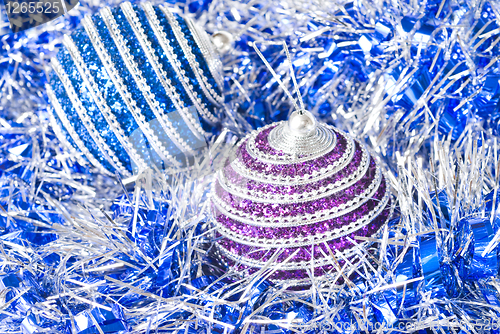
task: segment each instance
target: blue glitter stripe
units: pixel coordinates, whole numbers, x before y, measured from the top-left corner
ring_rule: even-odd
[[[154,165],[160,169],[164,169],[165,167],[164,163],[160,156],[156,152],[150,145],[149,141],[144,141],[144,135],[139,127],[128,137],[130,141],[134,146],[138,146],[134,143],[137,143],[145,147],[141,151],[141,156],[148,156],[144,159],[147,164]],[[152,129],[159,127],[154,123],[158,123],[153,120],[150,125]]]
[[[133,77],[129,72],[124,62],[114,41],[107,28],[107,27],[100,14],[96,14],[92,18],[98,33],[103,43],[107,47],[107,51],[110,56],[113,63],[118,74],[122,79],[127,88],[128,91],[131,95],[132,99],[136,102],[144,117],[146,122],[151,123],[151,121],[157,119],[138,87]],[[144,146],[137,146],[138,150],[142,151],[146,153],[148,149],[147,148],[152,146],[145,143],[149,142],[144,137]],[[164,133],[163,129],[159,125],[151,128],[157,136],[158,135]],[[157,154],[153,154],[153,161],[161,160]],[[111,12],[116,12],[116,7],[115,10]]]
[[[200,140],[194,135],[189,127],[182,118],[179,112],[165,90],[160,79],[146,56],[138,39],[129,23],[126,19],[122,9],[118,7],[113,13],[115,20],[121,24],[119,26],[121,35],[125,37],[126,45],[142,73],[142,76],[151,90],[159,104],[160,108],[164,111],[169,114],[169,118],[174,128],[190,147],[195,147],[200,145]],[[175,145],[166,134],[161,138],[169,152],[174,156]],[[178,81],[173,84],[177,86],[181,85]],[[161,135],[165,131],[160,131]]]
[[[181,98],[187,105],[192,105],[186,101],[191,101],[187,92],[181,83],[180,79],[169,61],[167,56],[160,44],[143,9],[136,5],[132,5],[135,11],[147,37],[148,40],[156,51],[156,54],[158,58],[158,62],[160,63],[168,78],[171,78],[172,82]],[[199,114],[197,112],[195,118],[199,119],[203,130],[207,132],[213,133],[214,127]],[[211,102],[206,103],[207,107],[213,106],[209,103]]]
[[[50,82],[55,95],[59,102],[68,120],[73,127],[76,133],[89,151],[95,158],[95,159],[101,163],[103,167],[112,172],[115,171],[114,167],[110,165],[106,158],[102,155],[98,146],[90,135],[79,117],[70,100],[59,77],[53,72],[51,74]]]
[[[86,110],[88,115],[93,121],[94,126],[106,143],[112,150],[123,165],[129,172],[132,172],[131,159],[112,130],[92,98],[77,69],[68,51],[64,48],[58,53],[57,58],[64,70],[67,74],[76,93],[83,106]]]
[[[142,134],[136,121],[123,100],[106,70],[84,29],[78,29],[72,34],[73,39],[95,82],[101,89],[101,93],[114,116],[119,123],[124,134],[143,159],[147,161],[150,159],[147,141],[147,138]],[[100,28],[96,27],[97,31],[104,29],[107,33],[107,29],[99,15],[100,23],[105,28]],[[110,43],[104,43],[107,48]],[[135,133],[133,142],[131,137]],[[143,135],[138,136],[136,131]],[[97,15],[94,15],[94,20]]]
[[[172,85],[175,86],[176,90],[180,96],[180,99],[185,102],[188,106],[193,104],[187,92],[181,83],[181,79],[177,75],[177,74],[168,59],[168,58],[160,44],[152,28],[150,27],[149,22],[143,9],[136,5],[132,6],[136,13],[140,22],[143,27],[148,40],[151,44],[153,49],[156,51],[156,56],[158,57],[158,61],[162,66],[162,68],[165,72],[167,77],[172,80]]]
[[[179,111],[174,112],[169,114],[169,119],[172,124],[176,129],[179,134],[190,146],[190,148],[195,149],[207,146],[205,140],[202,140],[195,136],[191,130],[186,124]],[[188,108],[188,112],[192,115],[193,119],[197,119],[198,114],[195,107],[192,106]]]
[[[172,65],[169,61],[167,55],[161,46],[157,37],[154,32],[153,28],[152,28],[144,10],[140,6],[132,5],[133,8],[141,25],[144,29],[144,32],[148,41],[154,50],[158,62],[161,66],[167,77],[171,79],[171,83],[179,95],[181,100],[185,103],[185,106],[189,108],[194,105],[194,104],[185,88],[182,84],[180,79]],[[195,109],[195,113],[191,113],[194,119],[197,119],[201,121],[203,130],[203,118]],[[195,139],[199,142],[199,138]],[[191,146],[198,146],[195,144]]]
[[[217,83],[210,70],[205,58],[202,53],[200,48],[196,42],[193,35],[186,22],[184,18],[177,14],[173,13],[176,18],[181,29],[192,51],[195,56],[198,63],[203,71],[203,75],[207,78],[207,81],[211,84],[215,91],[222,95],[221,87]]]
[[[136,121],[130,113],[126,105],[105,69],[103,64],[100,59],[84,29],[79,28],[71,35],[80,53],[97,85],[102,88],[101,92],[111,110],[116,117],[124,131],[125,135],[129,136],[134,131],[138,128]]]
[[[165,15],[162,11],[158,6],[154,6],[155,13],[162,27],[164,32],[180,62],[182,64],[182,68],[186,73],[192,85],[194,90],[198,95],[207,108],[212,114],[216,114],[214,110],[214,105],[208,100],[196,78],[196,77],[183,51],[181,46],[177,40],[173,31]]]

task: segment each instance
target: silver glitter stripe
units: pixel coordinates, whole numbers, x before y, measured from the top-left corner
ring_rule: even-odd
[[[132,144],[128,139],[115,115],[112,112],[101,92],[100,88],[96,83],[94,79],[74,42],[70,36],[65,35],[64,39],[64,43],[74,62],[92,98],[103,116],[120,143],[126,151],[132,161],[138,166],[145,169],[146,164]],[[83,21],[84,27],[86,19],[84,17]]]
[[[46,86],[47,94],[56,112],[64,127],[79,149],[85,156],[90,162],[90,163],[96,167],[102,172],[108,175],[112,175],[93,155],[88,149],[80,138],[67,118],[65,113],[60,104],[51,87],[47,84]]]
[[[290,194],[271,194],[254,190],[250,190],[237,184],[230,182],[225,173],[225,169],[220,169],[217,173],[217,177],[222,188],[230,193],[242,198],[251,200],[257,202],[271,202],[280,204],[285,203],[299,203],[309,201],[328,196],[345,189],[353,185],[365,176],[370,166],[370,156],[364,147],[362,147],[363,154],[359,165],[353,173],[342,179],[319,188],[310,192],[306,192],[289,195]],[[376,166],[376,173],[378,173],[379,166]]]
[[[159,154],[160,158],[166,161],[179,164],[166,150],[159,142],[157,137],[154,134],[141,111],[137,106],[135,101],[131,98],[131,94],[128,90],[122,79],[119,75],[113,63],[111,58],[103,44],[90,16],[86,16],[83,20],[84,26],[91,41],[109,76],[133,117],[155,151]],[[150,168],[142,158],[139,167],[142,170]]]
[[[367,225],[385,209],[390,199],[390,195],[387,193],[377,206],[370,213],[359,219],[349,224],[322,234],[299,238],[279,239],[269,239],[243,236],[226,228],[226,227],[215,220],[215,224],[219,233],[225,237],[237,243],[258,247],[271,247],[275,248],[280,247],[297,247],[315,244],[339,238],[352,233]],[[391,216],[393,209],[391,205]]]
[[[77,160],[80,165],[84,166],[89,163],[82,158],[82,153],[80,152],[68,141],[63,129],[61,128],[53,114],[55,111],[49,106],[48,110],[48,114],[49,120],[55,135],[59,140],[65,149],[69,151],[72,156]],[[52,104],[55,103],[51,101]]]
[[[190,47],[188,42],[184,35],[180,26],[176,18],[168,9],[161,5],[159,7],[165,15],[184,53],[186,58],[196,77],[200,86],[205,93],[205,94],[214,104],[219,105],[224,102],[224,98],[215,91],[212,87],[200,66]]]
[[[194,118],[187,108],[184,102],[167,76],[161,65],[158,61],[158,57],[155,55],[155,51],[148,39],[146,35],[139,19],[130,2],[124,2],[121,6],[127,20],[132,28],[137,39],[140,43],[149,62],[160,80],[165,91],[186,124],[194,135],[201,140],[205,140],[204,136],[209,134],[203,130],[198,120]],[[169,117],[166,113],[164,116]]]
[[[311,174],[305,174],[304,176],[296,175],[295,177],[285,176],[287,177],[264,174],[254,170],[249,169],[241,160],[241,156],[231,162],[231,165],[235,172],[249,179],[260,182],[281,185],[302,185],[322,180],[336,173],[347,166],[353,159],[355,152],[354,140],[352,138],[346,137],[347,143],[346,149],[343,155],[333,163],[324,168],[320,169],[319,171],[315,171]],[[238,143],[235,153],[239,149],[242,144],[247,142],[243,140]]]
[[[155,96],[150,92],[150,88],[143,77],[129,50],[110,9],[105,7],[100,10],[101,16],[128,70],[157,119],[167,135],[178,148],[184,153],[193,151],[180,136],[172,124],[165,115],[164,111],[159,108],[159,102],[157,102]],[[134,117],[157,153],[164,161],[168,161],[175,166],[179,166],[179,162],[175,158],[171,156],[164,144],[159,140],[158,136],[145,119],[140,109],[136,107],[135,101],[131,100],[130,107],[134,109],[134,113],[139,117]],[[126,90],[126,84],[122,88]],[[120,74],[116,73],[117,77]]]
[[[220,87],[223,87],[222,64],[218,56],[212,46],[210,39],[205,31],[198,26],[189,18],[184,18],[187,24],[189,29],[192,33],[196,43],[201,51],[203,56],[206,60],[210,73],[211,71],[212,76]]]
[[[51,65],[61,81],[71,102],[84,126],[94,142],[98,146],[100,151],[109,163],[124,176],[130,176],[130,173],[125,168],[113,151],[107,144],[104,139],[94,125],[92,119],[88,116],[87,111],[84,107],[75,90],[66,72],[56,58],[51,58]]]
[[[311,263],[313,263],[314,267],[318,267],[327,265],[332,264],[332,259],[328,257],[330,256],[328,251],[327,253],[326,251],[327,257],[314,258],[314,261],[306,261],[294,262],[290,261],[287,263],[281,265],[279,270],[293,270],[306,269],[311,268]],[[267,265],[269,263],[266,261],[259,261],[235,254],[225,248],[220,244],[216,243],[217,246],[222,254],[231,260],[235,262],[240,263],[244,265],[256,268],[261,268]],[[337,250],[333,249],[334,255],[337,256],[343,256],[347,258],[352,256],[356,254],[358,247],[366,247],[368,244],[368,242],[364,242],[350,248],[341,252]],[[320,246],[321,244],[316,245]]]
[[[214,123],[217,122],[217,118],[211,113],[198,95],[194,90],[194,88],[190,82],[189,78],[187,78],[186,73],[176,55],[157,17],[153,7],[148,1],[141,4],[151,27],[170,63],[181,83],[199,114],[206,119]]]
[[[331,209],[319,211],[311,214],[307,214],[294,217],[280,217],[276,218],[258,217],[234,208],[218,196],[214,190],[212,200],[213,204],[225,215],[235,220],[252,226],[269,227],[279,227],[302,226],[309,225],[314,223],[339,217],[357,209],[369,201],[379,189],[383,179],[382,174],[379,169],[378,172],[368,188],[361,194],[349,201]]]

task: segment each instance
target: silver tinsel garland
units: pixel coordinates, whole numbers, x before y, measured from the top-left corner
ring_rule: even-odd
[[[227,92],[224,130],[191,172],[160,176],[147,172],[128,180],[101,175],[63,149],[46,120],[47,100],[44,91],[46,60],[57,52],[62,35],[75,27],[82,16],[114,3],[83,2],[66,16],[21,34],[2,36],[0,94],[0,285],[1,289],[0,333],[275,333],[450,332],[478,333],[499,330],[500,298],[497,251],[500,240],[498,221],[500,166],[497,133],[499,90],[498,59],[499,3],[491,1],[376,1],[254,1],[244,2],[217,0],[211,2],[193,1],[176,5],[177,10],[193,17],[209,32],[228,30],[236,39],[234,50],[222,56]],[[373,243],[379,246],[374,253],[359,246],[355,276],[347,277],[349,262],[339,272],[337,285],[317,280],[306,293],[292,293],[266,280],[276,268],[266,267],[244,279],[218,263],[212,245],[208,191],[216,170],[239,138],[253,128],[287,117],[293,106],[254,51],[253,44],[258,47],[292,93],[294,91],[282,42],[290,47],[295,72],[305,102],[313,113],[369,145],[385,164],[389,181],[398,202],[396,217]]]

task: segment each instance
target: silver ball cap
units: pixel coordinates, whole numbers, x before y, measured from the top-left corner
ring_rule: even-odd
[[[332,128],[322,123],[318,123],[313,114],[305,110],[296,110],[290,116],[288,121],[279,123],[269,134],[268,139],[270,146],[277,150],[293,155],[302,159],[310,159],[318,155],[330,151],[336,145],[336,136]]]
[[[289,119],[287,123],[289,129],[291,133],[297,136],[306,136],[310,134],[315,131],[317,126],[317,122],[315,118],[309,111],[304,110],[296,111],[291,114]]]
[[[220,54],[224,54],[234,49],[234,42],[235,44],[234,37],[229,32],[225,31],[218,31],[213,34],[211,39],[213,44],[215,48]]]

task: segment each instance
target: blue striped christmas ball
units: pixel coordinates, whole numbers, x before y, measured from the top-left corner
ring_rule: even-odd
[[[50,115],[52,125],[57,136],[67,139],[69,149],[79,151],[94,165],[104,171],[129,176],[145,168],[170,169],[186,166],[192,154],[206,146],[206,138],[216,131],[218,120],[218,108],[223,102],[221,64],[212,48],[208,35],[190,20],[179,15],[162,6],[154,6],[147,2],[136,6],[126,2],[115,8],[103,8],[99,13],[83,18],[81,27],[64,37],[64,46],[51,61],[52,67],[47,92],[52,104]]]

